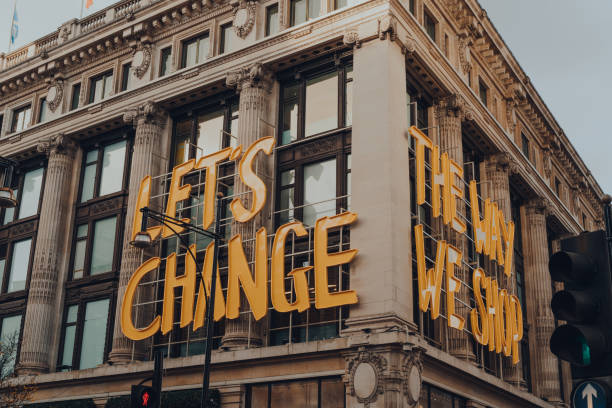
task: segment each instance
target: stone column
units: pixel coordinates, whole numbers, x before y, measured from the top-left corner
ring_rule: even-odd
[[[526,298],[528,303],[529,319],[530,326],[534,328],[534,335],[530,336],[530,341],[533,345],[531,358],[533,362],[534,394],[551,402],[561,401],[558,366],[557,358],[551,353],[549,345],[550,337],[555,327],[554,319],[550,306],[552,295],[552,286],[548,266],[549,256],[546,223],[546,202],[541,199],[535,199],[526,204],[522,209],[525,217],[522,221],[526,288]]]
[[[246,149],[259,138],[271,135],[267,131],[268,114],[273,81],[271,72],[267,71],[259,62],[228,74],[226,81],[228,86],[236,87],[240,95],[239,108],[239,117],[237,143]],[[251,313],[241,313],[237,319],[225,320],[225,333],[222,339],[222,347],[232,349],[261,345],[263,339],[261,322],[255,322]],[[240,223],[233,221],[231,227],[232,235],[240,234],[244,243],[244,249],[248,260],[253,265],[254,245],[255,233],[260,226],[265,225],[266,221],[263,211],[252,220],[246,223]],[[251,199],[250,190],[242,181],[236,172],[234,180],[234,196],[241,199],[246,208],[249,208]],[[270,180],[270,158],[260,153],[256,161],[256,170],[263,180]],[[245,311],[248,304],[245,296],[241,292],[241,311]],[[268,191],[273,187],[268,184]]]
[[[165,123],[165,116],[154,103],[148,102],[124,114],[124,121],[135,125],[135,133],[130,172],[128,206],[125,221],[125,230],[123,243],[115,320],[113,338],[112,350],[109,357],[112,362],[116,364],[126,363],[133,359],[138,360],[145,359],[143,342],[135,343],[123,335],[120,324],[121,304],[128,282],[131,276],[141,263],[142,259],[142,250],[135,248],[129,244],[131,238],[132,224],[140,183],[145,176],[158,174],[160,161],[157,154],[160,148],[161,136]]]
[[[441,153],[448,153],[449,157],[463,169],[463,152],[461,124],[466,112],[465,102],[460,96],[453,94],[439,100],[435,108],[438,130],[438,142]],[[476,360],[472,349],[470,335],[466,332],[447,327],[449,352],[456,357],[472,360]],[[455,272],[455,276],[463,282],[457,296],[458,301],[455,305],[456,313],[462,316],[468,325],[469,319],[469,304],[471,281],[470,269],[463,267]],[[465,236],[456,232],[449,226],[443,224],[440,216],[434,223],[438,228],[439,238],[449,242],[460,250],[465,258],[467,254],[467,242]],[[457,201],[457,214],[465,214],[465,207],[462,201]]]
[[[48,154],[48,161],[45,184],[39,221],[33,265],[20,354],[19,372],[25,374],[37,374],[49,371],[53,340],[53,333],[57,317],[55,312],[60,274],[60,268],[63,261],[63,244],[70,225],[68,219],[71,207],[70,192],[76,147],[72,140],[61,134],[40,143],[37,150]]]
[[[351,248],[360,250],[350,267],[350,287],[357,292],[358,303],[351,306],[346,333],[351,331],[383,329],[394,326],[414,326],[411,256],[411,239],[412,235],[410,213],[409,159],[408,155],[409,143],[406,98],[406,76],[405,57],[399,44],[391,40],[391,33],[382,32],[379,38],[364,43],[354,49],[353,59],[355,80],[353,88],[352,161],[352,180],[359,180],[352,184],[351,210],[358,214],[357,222],[350,229]]]
[[[515,166],[512,159],[508,153],[502,152],[489,156],[484,163],[484,175],[483,180],[486,181],[486,194],[483,196],[489,198],[496,203],[498,207],[502,212],[507,223],[511,218],[511,204],[509,178],[511,166]],[[497,262],[489,262],[486,272],[490,275],[497,278],[500,289],[507,289],[509,293],[516,295],[516,271],[512,267],[512,273],[509,278],[505,275],[503,266],[499,266]],[[506,381],[518,386],[525,386],[522,377],[522,360],[514,366],[509,358],[503,357],[503,376]],[[521,220],[512,220],[517,224]]]

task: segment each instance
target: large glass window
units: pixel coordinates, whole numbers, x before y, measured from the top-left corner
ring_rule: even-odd
[[[2,368],[3,371],[0,374],[3,377],[10,375],[13,371],[17,361],[18,356],[17,352],[18,348],[22,317],[21,315],[17,315],[13,316],[9,316],[0,318],[0,342],[1,352],[5,353],[9,353],[9,357],[5,361],[5,363]]]
[[[4,209],[3,219],[3,226],[17,220],[27,218],[37,214],[38,212],[41,195],[44,176],[44,168],[39,168],[22,173],[19,177],[14,177],[12,186],[13,192],[18,202],[17,207]]]
[[[114,258],[117,229],[117,217],[115,216],[78,225],[76,230],[73,259],[72,275],[73,279],[79,279],[89,275],[96,275],[112,271],[114,264]]]
[[[31,116],[32,112],[31,105],[27,105],[13,111],[13,117],[10,132],[12,133],[21,131],[26,129],[30,126],[31,122]]]
[[[80,202],[84,202],[93,198],[118,192],[123,189],[124,181],[124,171],[126,159],[126,149],[127,143],[124,139],[101,147],[90,150],[85,154],[85,160],[82,178],[82,185],[81,189]]]
[[[58,369],[63,370],[92,368],[104,362],[106,356],[107,340],[109,327],[108,323],[110,299],[105,298],[100,300],[87,301],[77,304],[68,305],[64,318],[62,344],[60,348],[59,365]]]
[[[324,378],[318,379],[250,385],[247,393],[249,407],[268,408],[280,408],[289,407],[312,408],[344,408],[345,404],[345,388],[344,384],[340,378]]]
[[[352,65],[346,64],[337,69],[325,72],[305,75],[304,79],[296,80],[289,80],[283,83],[282,92],[280,134],[280,144],[284,145],[294,141],[346,126],[350,126],[352,122],[352,98],[353,78]]]
[[[12,244],[12,250],[10,266],[8,270],[8,281],[7,292],[13,292],[23,290],[25,290],[30,263],[31,244],[33,240],[29,239],[16,242]]]
[[[95,77],[90,80],[89,99],[89,103],[95,103],[107,98],[107,97],[111,95],[113,88],[113,73],[114,72],[110,71]]]
[[[184,115],[177,117],[175,121],[173,151],[173,165],[178,165],[192,158],[198,158],[215,152],[227,146],[237,146],[238,118],[238,104],[234,99],[230,98],[201,109],[188,110]]]
[[[182,53],[181,68],[184,68],[196,65],[201,63],[209,57],[210,46],[209,33],[207,32],[199,36],[182,43]]]
[[[320,7],[321,5],[320,0],[291,0],[290,4],[291,10],[291,26],[297,25],[305,22],[311,19],[318,17],[320,13]]]

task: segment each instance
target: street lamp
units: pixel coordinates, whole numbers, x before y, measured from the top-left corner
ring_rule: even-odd
[[[17,162],[11,159],[0,157],[0,167],[5,169],[4,185],[0,189],[0,208],[13,208],[17,206],[17,201],[11,188],[13,172],[17,164]]]
[[[211,288],[207,302],[205,324],[206,337],[205,350],[205,359],[203,369],[203,386],[201,400],[201,408],[206,408],[209,394],[210,365],[212,346],[212,340],[214,329],[213,312],[215,301],[218,256],[219,248],[218,243],[224,238],[220,233],[220,227],[219,227],[222,204],[223,194],[218,191],[214,228],[214,232],[207,231],[191,224],[146,207],[140,209],[143,215],[142,218],[141,230],[136,234],[134,240],[129,243],[136,248],[144,249],[152,246],[153,241],[147,230],[148,217],[171,229],[185,247],[190,255],[193,259],[200,274],[204,279],[201,268],[198,268],[198,263],[195,255],[185,240],[172,226],[176,226],[181,227],[195,233],[214,239],[214,247],[212,267]]]

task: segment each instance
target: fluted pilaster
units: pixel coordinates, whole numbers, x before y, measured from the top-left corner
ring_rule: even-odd
[[[439,138],[438,143],[440,147],[441,153],[448,153],[449,157],[456,162],[459,166],[463,167],[463,149],[461,125],[467,111],[464,100],[458,95],[452,94],[439,100],[436,106],[436,115]],[[475,359],[467,332],[456,330],[448,327],[448,342],[449,352],[453,355],[471,360]],[[456,314],[462,315],[467,323],[468,321],[469,288],[470,277],[467,269],[463,267],[455,272],[455,276],[464,283],[457,294],[457,299],[461,301],[455,303]],[[463,234],[459,234],[451,228],[443,224],[440,218],[436,224],[439,231],[441,239],[445,239],[460,250],[465,257],[467,253],[466,239]],[[466,211],[463,202],[457,201],[457,213],[462,214]]]
[[[133,359],[138,360],[144,359],[143,342],[135,343],[123,335],[120,324],[121,303],[128,283],[131,276],[141,263],[142,250],[135,248],[129,244],[131,237],[131,224],[134,214],[141,180],[148,175],[154,175],[159,172],[157,156],[165,120],[165,115],[154,103],[148,102],[136,109],[126,112],[124,116],[124,121],[135,125],[135,135],[130,172],[128,204],[126,218],[126,231],[123,242],[120,273],[114,329],[112,350],[110,354],[110,360],[114,363],[125,363]]]
[[[553,314],[550,308],[550,303],[552,296],[552,286],[548,266],[549,256],[546,223],[546,201],[537,198],[524,206],[524,212],[525,218],[522,222],[524,234],[524,250],[526,289],[530,312],[530,326],[534,328],[533,353],[530,357],[533,361],[535,384],[535,393],[540,397],[545,398],[550,401],[561,401],[558,365],[558,360],[550,351],[549,343],[550,337],[555,327]]]
[[[245,149],[261,137],[270,136],[266,132],[267,125],[261,119],[267,118],[269,101],[272,82],[272,73],[268,71],[261,64],[257,63],[227,74],[226,85],[235,87],[240,94],[238,134],[237,133],[238,143]],[[227,320],[225,326],[225,332],[222,342],[222,347],[232,349],[250,346],[261,346],[263,338],[261,323],[255,322],[251,314],[241,314],[237,319]],[[242,236],[243,241],[252,240],[244,243],[244,250],[249,262],[253,262],[253,247],[256,229],[263,225],[263,218],[260,213],[256,218],[246,223],[232,222],[231,229],[233,235],[238,234]],[[250,190],[237,175],[234,180],[234,195],[242,200],[246,208],[250,207],[251,201]],[[263,175],[267,173],[267,158],[260,154],[256,161],[257,174]],[[241,293],[241,311],[248,305],[245,296]],[[263,181],[269,178],[262,177]]]
[[[68,217],[70,209],[70,202],[67,198],[70,192],[76,146],[72,140],[62,134],[50,138],[38,145],[38,151],[48,154],[48,163],[37,236],[37,241],[32,270],[20,356],[19,372],[35,374],[49,371],[53,329],[56,322],[55,304],[57,300],[60,266],[62,262],[64,237],[68,232]]]

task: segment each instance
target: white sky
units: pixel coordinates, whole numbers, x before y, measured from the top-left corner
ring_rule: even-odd
[[[612,35],[612,0],[479,0],[494,24],[559,123],[599,182],[605,193],[612,193],[612,180],[608,176],[612,171],[612,158],[608,149],[612,149],[608,120],[612,115],[612,103],[610,97],[612,93],[612,46],[608,43]],[[55,30],[63,23],[80,15],[82,0],[17,0],[19,31],[16,48],[26,44]],[[8,50],[11,19],[14,0],[0,0],[0,51]],[[87,15],[113,4],[114,0],[94,0],[94,5],[83,13]]]

